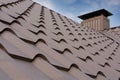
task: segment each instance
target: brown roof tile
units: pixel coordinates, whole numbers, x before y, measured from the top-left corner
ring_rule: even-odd
[[[87,27],[83,26],[64,16],[30,0],[2,0],[4,1],[0,1],[0,36],[0,78],[3,80],[58,80],[119,80],[120,76],[120,58],[119,60],[120,45],[118,39],[114,38],[113,40],[110,33],[112,31],[108,31],[109,33],[102,32],[100,33],[93,30]],[[115,29],[114,32],[114,33],[120,29]]]

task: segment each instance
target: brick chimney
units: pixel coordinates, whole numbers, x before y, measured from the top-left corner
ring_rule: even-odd
[[[81,23],[82,25],[87,26],[94,29],[94,30],[99,31],[105,30],[110,28],[110,24],[109,21],[108,16],[111,16],[113,14],[104,9],[102,9],[97,11],[92,12],[79,16],[79,19],[80,17],[83,21]]]

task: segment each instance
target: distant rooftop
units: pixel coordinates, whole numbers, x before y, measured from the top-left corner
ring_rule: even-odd
[[[93,17],[98,16],[102,14],[106,17],[111,16],[113,14],[108,11],[104,9],[102,9],[92,12],[79,16],[77,16],[83,20],[85,20]]]

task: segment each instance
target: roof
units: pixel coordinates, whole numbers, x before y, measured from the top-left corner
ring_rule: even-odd
[[[113,38],[120,43],[120,26],[116,26],[118,27],[113,27],[107,30],[103,31],[103,33],[107,35],[112,38]]]
[[[120,78],[120,45],[118,42],[111,38],[107,36],[93,30],[87,27],[83,26],[64,16],[30,0],[1,0],[0,3],[0,58],[0,80],[119,80]]]
[[[101,14],[105,16],[106,17],[111,16],[113,14],[104,9],[101,9],[99,10],[85,14],[84,14],[78,17],[84,20],[94,17],[101,15]]]

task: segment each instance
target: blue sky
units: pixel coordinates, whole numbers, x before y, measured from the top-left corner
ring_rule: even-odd
[[[82,21],[78,18],[76,17],[85,13],[86,13],[98,10],[99,9],[103,9],[103,8],[109,11],[114,15],[110,17],[109,16],[110,22],[111,27],[119,26],[120,24],[120,0],[32,0],[39,3],[40,3],[40,4],[45,6],[57,12],[70,18],[77,22],[81,22]]]

